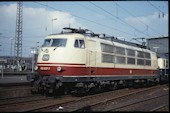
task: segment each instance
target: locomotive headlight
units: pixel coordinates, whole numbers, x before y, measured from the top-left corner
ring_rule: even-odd
[[[63,69],[61,67],[57,67],[57,71],[59,72]]]
[[[35,66],[34,69],[35,70],[37,71],[38,70],[38,66]]]
[[[48,55],[50,54],[44,54],[42,58],[43,61],[48,61],[50,56]]]

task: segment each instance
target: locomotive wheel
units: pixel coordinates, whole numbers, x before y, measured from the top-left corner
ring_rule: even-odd
[[[48,96],[53,96],[54,94],[54,90],[50,88],[51,89],[46,89],[45,91],[45,95]]]

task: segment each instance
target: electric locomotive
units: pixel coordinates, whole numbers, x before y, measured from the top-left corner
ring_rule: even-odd
[[[113,87],[130,82],[134,84],[139,83],[146,84],[150,82],[154,83],[159,82],[159,77],[157,59],[156,53],[151,51],[140,45],[120,40],[113,37],[93,33],[92,31],[85,29],[63,28],[64,31],[60,32],[62,33],[48,35],[45,39],[43,44],[39,51],[37,62],[38,70],[38,75],[34,76],[28,76],[29,80],[32,81],[33,85],[37,87],[38,90],[42,90],[47,92],[52,93],[60,89],[64,89],[65,90],[71,87],[76,87],[80,89],[87,90],[95,87],[99,88],[110,85]]]

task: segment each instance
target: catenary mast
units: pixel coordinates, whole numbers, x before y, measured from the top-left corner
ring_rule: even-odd
[[[17,1],[17,9],[16,20],[16,24],[15,39],[15,44],[14,51],[15,59],[16,63],[15,63],[17,66],[17,72],[19,70],[19,66],[22,55],[22,30],[23,16],[23,2],[19,1],[18,3]]]

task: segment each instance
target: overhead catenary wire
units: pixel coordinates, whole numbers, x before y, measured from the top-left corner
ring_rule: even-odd
[[[147,29],[149,28],[153,31],[161,36],[163,36],[163,37],[165,36],[159,33],[151,27],[142,21],[138,18],[135,19],[139,20],[142,24],[146,25]],[[117,3],[114,1],[115,5],[116,4],[122,9],[134,17],[136,16],[131,13],[126,9],[122,7]]]
[[[135,37],[133,36],[137,37],[139,36],[136,36],[130,33],[131,32],[127,33],[129,32],[125,32],[123,31],[108,25],[105,25],[101,23],[96,23],[98,22],[91,20],[89,17],[88,19],[83,17],[78,17],[79,18],[83,19],[84,20],[88,21],[101,26],[104,27],[111,29],[117,30],[118,31],[129,35]],[[43,5],[47,7],[48,5],[47,4]],[[59,10],[57,9],[55,8],[55,10]],[[119,16],[117,15],[116,15],[117,17]],[[75,16],[77,17],[77,15]],[[60,11],[61,11],[61,10],[60,9]],[[63,12],[63,11],[62,10],[62,12]],[[74,16],[74,15],[73,14],[73,16]],[[108,16],[109,16],[109,15],[108,14]],[[112,18],[112,17],[111,16],[111,18]],[[115,20],[116,20],[116,19],[115,18]],[[149,27],[150,27],[150,26],[149,25]],[[32,42],[33,42],[33,41],[32,40]]]
[[[120,18],[119,17],[114,15],[111,13],[107,11],[101,7],[97,5],[92,2],[89,2],[98,8],[109,14],[119,20],[125,24],[129,26],[135,30],[147,36],[149,35],[147,34],[146,34],[139,30],[133,26],[124,21]]]
[[[82,7],[94,12],[97,14],[101,14],[101,13],[98,12],[92,9],[91,9],[88,7],[84,5],[77,3],[75,3]],[[114,20],[116,23],[117,21],[117,20],[113,18],[106,15],[107,17],[108,18]],[[131,37],[132,36],[138,37],[139,36],[133,35],[131,33]],[[116,12],[118,16],[118,8],[116,11]],[[125,32],[120,30],[119,30],[119,32]],[[117,8],[117,7],[116,6],[116,8]],[[102,14],[102,15],[103,15],[104,14]],[[116,25],[116,24],[115,23],[115,25]],[[126,32],[126,34],[127,34],[127,33]]]
[[[128,34],[132,36],[134,36],[134,35],[123,31],[116,28],[105,25],[104,25],[100,23],[98,23],[94,21],[92,21],[88,19],[80,17],[82,19],[86,19],[84,20],[90,21],[99,25],[100,24],[102,26],[104,26],[115,30],[123,33]],[[97,11],[90,9],[84,5],[76,3],[77,4],[85,8],[98,14],[99,14]],[[114,20],[114,18],[108,17],[109,18]],[[116,19],[115,21],[117,21]]]
[[[148,0],[147,2],[156,9],[161,12],[164,13],[163,11],[162,11],[154,5]]]
[[[74,16],[83,20],[85,20],[89,22],[94,23],[98,25],[102,26],[106,28],[113,29],[120,32],[127,34],[131,36],[135,36],[133,34],[123,31],[113,27],[99,23],[92,20],[90,20],[86,18],[75,15],[72,14],[72,16]],[[43,6],[50,8],[54,10],[63,12],[65,12],[56,8],[52,7],[49,5],[48,6],[42,3],[36,2],[34,3],[36,3]]]

